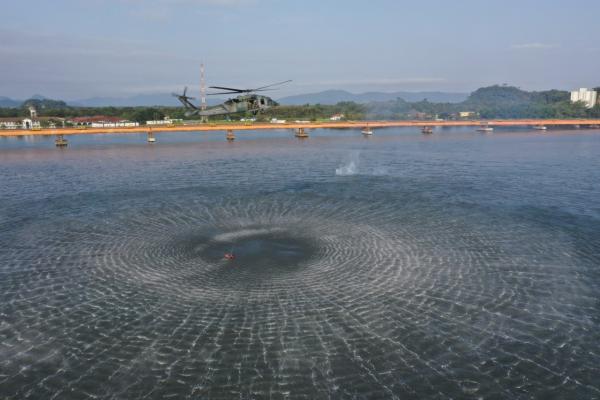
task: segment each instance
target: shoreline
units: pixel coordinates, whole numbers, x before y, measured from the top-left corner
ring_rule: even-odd
[[[551,126],[600,125],[600,119],[524,119],[522,120],[479,120],[457,121],[357,121],[331,122],[287,123],[247,123],[216,124],[210,123],[189,125],[141,126],[126,128],[121,127],[117,128],[46,128],[34,130],[26,130],[14,129],[0,130],[0,137],[29,136],[74,135],[103,134],[115,134],[196,131],[241,131],[245,130],[306,129],[361,129],[366,127],[373,128],[400,127],[441,127],[484,126],[495,127],[518,126]]]

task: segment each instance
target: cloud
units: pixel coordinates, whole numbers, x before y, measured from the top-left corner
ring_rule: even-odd
[[[183,65],[199,65],[200,61],[191,54],[177,51],[148,42],[118,39],[80,37],[24,31],[12,31],[0,28],[0,74],[1,95],[8,95],[19,98],[35,93],[66,99],[90,96],[116,95],[152,91],[157,88],[161,89],[183,87],[185,83],[192,80]]]
[[[550,49],[559,47],[559,46],[555,44],[551,44],[536,42],[531,42],[533,43],[529,43],[515,44],[511,45],[512,50],[513,49]]]

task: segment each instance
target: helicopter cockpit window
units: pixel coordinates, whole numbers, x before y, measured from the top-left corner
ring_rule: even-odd
[[[260,100],[261,105],[265,105],[265,100],[266,99],[262,98]]]

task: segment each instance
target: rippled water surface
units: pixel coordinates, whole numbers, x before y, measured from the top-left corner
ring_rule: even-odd
[[[103,135],[71,138],[68,149],[54,149],[51,137],[32,140],[0,139],[0,399],[125,399],[148,398],[240,399],[513,398],[600,398],[600,132],[591,130],[538,132],[501,130],[486,136],[467,129],[440,130],[427,137],[411,129],[389,129],[365,140],[358,131],[315,131],[309,140],[297,141],[287,131],[239,133],[236,143],[226,143],[222,133],[157,134],[157,144],[146,144],[143,135]],[[227,251],[236,254],[234,261],[222,258]]]

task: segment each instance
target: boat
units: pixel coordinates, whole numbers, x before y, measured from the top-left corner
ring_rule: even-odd
[[[62,134],[58,135],[57,134],[57,138],[55,140],[55,145],[58,147],[66,147],[68,144],[67,140],[64,138]]]
[[[361,131],[363,135],[367,135],[368,136],[373,135],[373,131],[369,128],[367,127],[365,128]]]
[[[303,127],[296,129],[295,137],[302,139],[310,137]]]
[[[429,126],[423,126],[422,131],[423,134],[429,134],[433,133],[433,128]]]
[[[543,125],[538,125],[533,127],[535,128],[533,129],[540,130],[547,130],[547,127]]]
[[[155,143],[156,141],[154,134],[151,127],[147,133],[147,142],[151,143]]]
[[[494,130],[494,128],[487,125],[482,125],[476,129],[478,130],[476,131],[483,132],[490,132]]]

